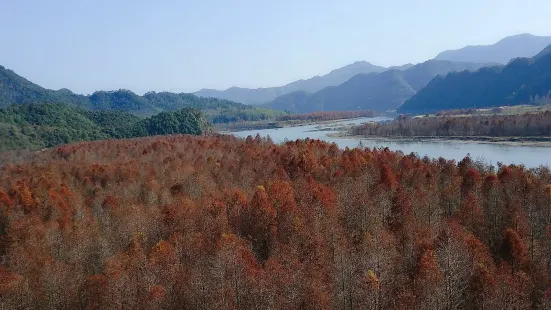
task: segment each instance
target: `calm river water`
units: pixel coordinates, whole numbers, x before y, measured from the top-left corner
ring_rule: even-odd
[[[340,148],[351,147],[358,147],[361,140],[363,147],[387,147],[395,151],[401,151],[405,154],[415,153],[420,156],[427,156],[435,158],[441,157],[458,161],[462,159],[468,154],[475,160],[481,160],[489,164],[496,165],[498,161],[507,164],[522,164],[528,167],[537,167],[541,165],[551,167],[551,147],[517,146],[478,143],[472,142],[413,142],[372,140],[366,139],[334,138],[326,135],[335,131],[331,130],[319,130],[320,124],[273,129],[254,130],[234,132],[233,134],[239,137],[255,136],[257,133],[264,137],[269,135],[276,144],[289,140],[303,139],[307,138],[324,140],[330,142],[335,142]],[[361,118],[333,123],[330,126],[339,125],[360,124],[369,121],[384,121],[390,119],[381,117]]]

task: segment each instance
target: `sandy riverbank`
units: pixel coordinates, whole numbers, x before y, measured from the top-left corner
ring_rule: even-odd
[[[339,124],[348,121],[353,121],[357,119],[367,118],[365,117],[360,117],[358,118],[352,118],[332,120],[322,121],[292,120],[294,121],[261,121],[237,123],[225,124],[216,124],[214,127],[218,133],[230,133],[239,131],[252,130],[274,129],[278,128],[299,127],[314,125],[317,125],[315,131],[337,130],[345,130],[351,126],[343,126]]]

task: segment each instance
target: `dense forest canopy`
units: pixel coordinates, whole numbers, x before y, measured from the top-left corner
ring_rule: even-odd
[[[340,149],[334,144],[302,139],[279,146],[259,137],[243,139],[222,135],[218,136],[175,136],[77,143],[26,155],[0,153],[0,304],[6,309],[105,309],[116,308],[141,309],[549,309],[551,305],[551,170],[543,167],[531,170],[515,166],[490,167],[466,158],[459,163],[392,152],[387,149]]]
[[[532,59],[517,59],[504,66],[438,77],[422,89],[433,76],[468,66],[435,60],[406,69],[356,76],[340,86],[327,88],[314,94],[299,92],[279,98],[281,105],[308,111],[320,108],[324,112],[293,114],[239,104],[231,101],[164,92],[150,92],[140,96],[128,90],[99,91],[85,97],[64,89],[55,91],[42,88],[0,67],[0,152],[0,175],[0,309],[447,309],[551,309],[551,170],[547,167],[528,169],[522,166],[489,165],[467,157],[459,162],[391,151],[387,148],[339,149],[337,145],[309,139],[276,144],[259,136],[240,139],[230,135],[202,134],[211,130],[211,124],[256,121],[304,121],[373,116],[366,106],[382,112],[419,93],[400,108],[406,112],[463,107],[490,106],[528,102],[537,104],[550,99],[550,53],[544,51]],[[383,124],[367,124],[353,129],[355,134],[397,136],[551,136],[551,111],[538,114],[405,117]],[[333,112],[346,107],[353,111]]]
[[[87,104],[87,100],[85,96],[77,95],[68,90],[64,89],[56,91],[45,89],[25,79],[14,72],[5,68],[0,65],[0,108],[6,107],[11,104],[28,103],[54,103],[52,102],[66,103],[78,106],[83,106]]]
[[[475,72],[465,72],[451,73],[446,76],[440,76],[434,79],[424,88],[398,108],[399,113],[428,113],[448,109],[478,108],[525,104],[541,104],[551,102],[551,61],[550,46],[532,58],[516,58],[503,67],[497,67],[483,68]]]
[[[0,151],[20,149],[40,149],[77,141],[85,141],[118,138],[127,138],[171,134],[200,134],[209,129],[209,125],[199,110],[187,108],[171,112],[163,112],[148,118],[139,118],[131,114],[119,111],[91,111],[60,104],[21,104],[12,105],[5,109],[0,109]]]

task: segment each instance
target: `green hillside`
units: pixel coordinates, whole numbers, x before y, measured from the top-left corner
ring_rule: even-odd
[[[23,104],[13,105],[0,110],[0,151],[19,149],[39,149],[72,142],[97,140],[115,138],[128,138],[157,135],[174,134],[201,134],[208,129],[208,123],[198,109],[186,108],[171,112],[163,112],[148,118],[139,118],[129,113],[118,111],[91,111],[62,104],[47,104]]]
[[[98,91],[89,96],[77,95],[66,89],[56,91],[43,88],[29,81],[12,71],[0,66],[0,109],[15,104],[38,103],[59,103],[90,110],[110,110],[127,112],[142,117],[150,116],[165,111],[174,111],[186,108],[194,108],[199,109],[204,113],[206,118],[215,123],[222,122],[249,121],[271,119],[284,114],[279,111],[274,111],[264,108],[258,108],[227,100],[212,98],[198,97],[192,94],[161,92],[148,92],[144,96],[140,96],[128,90],[104,91]]]
[[[12,71],[0,66],[0,108],[5,107],[11,104],[30,103],[40,102],[47,103],[59,102],[77,106],[85,106],[89,104],[88,99],[84,96],[74,94],[68,90],[64,89],[56,91],[45,89],[29,81]]]

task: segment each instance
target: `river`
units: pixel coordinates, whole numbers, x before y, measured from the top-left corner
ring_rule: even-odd
[[[434,158],[442,157],[459,161],[469,154],[473,160],[480,160],[491,165],[495,165],[499,162],[506,164],[522,164],[530,168],[537,167],[542,165],[551,167],[551,147],[512,145],[505,145],[459,141],[437,141],[423,142],[359,139],[329,137],[327,134],[336,132],[332,129],[318,130],[327,126],[318,124],[308,125],[275,129],[251,130],[234,132],[235,136],[241,137],[254,136],[258,134],[264,137],[269,135],[275,143],[281,143],[287,140],[292,140],[309,138],[323,140],[329,142],[334,142],[341,148],[349,147],[351,148],[359,146],[360,140],[364,147],[387,147],[394,151],[401,151],[405,154],[415,153],[420,156],[426,156]],[[383,117],[363,118],[339,121],[331,124],[333,126],[359,124],[371,121],[385,121],[390,119]]]

